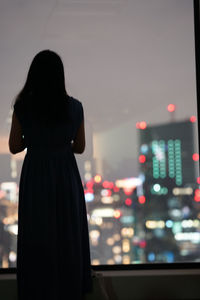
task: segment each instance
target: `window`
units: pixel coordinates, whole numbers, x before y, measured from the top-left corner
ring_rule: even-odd
[[[6,2],[1,12],[2,31],[1,35],[2,47],[0,58],[2,65],[0,87],[2,105],[7,112],[12,99],[22,87],[30,61],[37,51],[48,48],[57,51],[63,59],[66,77],[66,86],[69,93],[83,103],[85,115],[86,141],[86,151],[76,157],[84,187],[88,218],[92,265],[140,264],[165,262],[169,263],[178,262],[199,262],[200,232],[200,187],[197,118],[193,1],[184,0],[170,1],[166,0],[102,1],[98,0],[77,2],[70,1],[56,1],[52,6],[48,3],[32,2],[20,6],[13,1]],[[6,147],[7,137],[10,127],[10,114],[6,119],[2,116],[1,138],[0,235],[0,268],[16,267],[17,215],[19,182],[24,153],[11,156]]]

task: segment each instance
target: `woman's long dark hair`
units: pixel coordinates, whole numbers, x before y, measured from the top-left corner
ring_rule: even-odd
[[[30,115],[33,119],[37,120],[44,121],[51,124],[55,122],[69,119],[69,115],[67,118],[68,105],[70,96],[67,93],[65,87],[65,82],[64,69],[62,61],[58,54],[50,50],[43,50],[36,55],[33,60],[30,66],[25,84],[23,88],[14,100],[15,100],[13,107],[18,108],[22,113]]]

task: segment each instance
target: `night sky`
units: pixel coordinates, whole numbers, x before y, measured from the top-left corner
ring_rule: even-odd
[[[166,108],[169,103],[173,103],[177,106],[176,115],[176,120],[182,120],[196,114],[196,91],[194,46],[193,1],[185,0],[85,0],[0,0],[0,96],[1,101],[0,120],[0,132],[1,152],[8,152],[5,145],[10,129],[11,103],[24,84],[31,61],[38,52],[44,49],[50,49],[57,52],[61,57],[64,64],[66,80],[66,88],[69,94],[81,101],[84,107],[86,135],[86,150],[81,156],[77,155],[78,162],[93,157],[100,161],[106,160],[113,169],[120,167],[119,177],[126,177],[125,161],[133,160],[133,176],[137,176],[137,135],[136,122],[145,120],[149,124],[157,124],[170,121],[170,116]]]

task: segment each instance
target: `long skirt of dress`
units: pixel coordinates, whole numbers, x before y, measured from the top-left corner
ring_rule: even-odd
[[[21,174],[19,190],[18,223],[17,260],[17,274],[18,300],[54,300],[81,299],[84,294],[92,290],[92,286],[89,243],[87,216],[83,187],[74,154],[66,147],[51,150],[38,149],[28,149],[23,164]]]

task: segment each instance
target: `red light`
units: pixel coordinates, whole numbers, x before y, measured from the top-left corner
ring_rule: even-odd
[[[124,193],[127,195],[127,196],[132,194],[133,190],[132,186],[131,188],[123,188]]]
[[[113,182],[109,182],[109,187],[111,190],[114,186],[114,183]]]
[[[87,188],[92,188],[93,186],[93,182],[92,181],[88,181],[86,184]]]
[[[144,163],[146,160],[146,156],[144,155],[140,155],[139,157],[139,161],[140,163]]]
[[[141,248],[145,248],[147,243],[145,242],[147,241],[143,240],[139,242],[139,245]]]
[[[199,154],[198,153],[194,153],[192,156],[192,159],[195,161],[199,161]]]
[[[196,189],[195,192],[195,196],[196,194],[199,198],[200,196],[200,189]]]
[[[105,189],[108,188],[109,188],[110,184],[109,181],[104,181],[103,184],[102,184]]]
[[[138,129],[142,129],[142,130],[146,129],[147,125],[148,124],[144,121],[140,121],[142,122],[137,122],[136,125],[137,130]]]
[[[174,104],[170,104],[167,106],[167,110],[170,112],[171,112],[175,111],[175,105]]]
[[[200,177],[197,177],[197,180],[196,180],[199,185],[200,183]]]
[[[84,192],[85,193],[92,193],[93,195],[94,191],[92,188],[87,188],[89,189],[85,189]]]
[[[146,198],[143,194],[142,196],[140,196],[139,195],[138,200],[140,204],[144,204],[146,202]]]
[[[115,186],[113,188],[114,193],[115,192],[119,192],[119,188]]]
[[[146,129],[147,125],[146,122],[142,121],[141,123],[140,121],[140,129],[144,129],[142,130]]]
[[[140,129],[140,122],[137,122],[136,124],[136,128],[139,129]]]
[[[125,204],[128,206],[130,206],[132,203],[132,199],[128,198],[125,200]]]
[[[94,180],[96,183],[100,183],[102,179],[100,175],[95,175]]]
[[[197,119],[196,116],[191,116],[190,118],[190,122],[195,123]]]
[[[194,200],[197,202],[200,202],[200,189],[196,189],[195,192]]]

